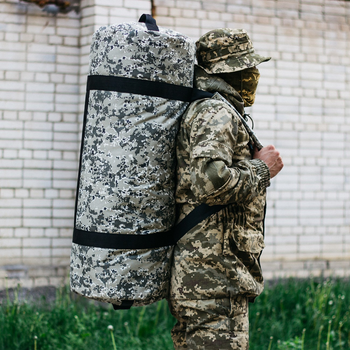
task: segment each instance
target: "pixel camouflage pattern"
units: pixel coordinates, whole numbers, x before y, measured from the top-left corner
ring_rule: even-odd
[[[179,120],[188,104],[184,102],[127,93],[95,90],[90,92],[83,142],[76,217],[76,229],[114,234],[149,234],[168,231],[175,223],[175,141]],[[172,30],[159,28],[159,32],[147,30],[144,23],[125,23],[101,28],[94,34],[90,55],[90,75],[118,76],[162,82],[192,87],[195,49],[194,43],[186,37]],[[78,294],[119,305],[123,299],[136,301],[134,305],[144,305],[165,297],[168,292],[170,261],[173,247],[164,247],[148,250],[124,250],[89,247],[73,243],[71,257],[71,288]]]
[[[180,221],[200,203],[227,205],[224,209],[204,220],[178,241],[174,250],[169,301],[171,311],[178,321],[172,332],[175,349],[248,349],[248,312],[247,299],[257,297],[263,290],[263,279],[259,261],[260,255],[264,247],[263,226],[266,190],[269,185],[270,174],[267,165],[259,159],[252,159],[249,146],[249,136],[239,117],[228,101],[235,105],[241,106],[242,100],[225,81],[216,75],[211,75],[197,68],[195,85],[205,90],[215,89],[224,95],[226,99],[216,93],[213,98],[197,101],[191,104],[183,117],[177,140],[178,180],[176,199],[180,216]]]

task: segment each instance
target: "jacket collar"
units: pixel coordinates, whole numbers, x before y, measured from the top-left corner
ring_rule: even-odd
[[[218,75],[206,73],[202,68],[196,65],[195,68],[195,79],[194,83],[195,87],[201,90],[212,92],[214,93],[217,92],[227,99],[238,111],[242,116],[244,113],[244,102],[242,98],[237,91],[220,77]]]

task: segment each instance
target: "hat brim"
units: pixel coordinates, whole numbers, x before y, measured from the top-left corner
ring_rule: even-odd
[[[235,72],[249,68],[255,67],[256,66],[263,62],[269,61],[272,57],[264,57],[254,53],[252,53],[239,57],[230,57],[220,61],[207,64],[206,66],[201,66],[208,74],[212,74],[229,73]]]

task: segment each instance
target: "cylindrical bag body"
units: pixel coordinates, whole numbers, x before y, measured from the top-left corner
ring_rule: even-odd
[[[79,230],[81,235],[94,233],[94,244],[82,244],[73,239],[71,254],[71,290],[86,297],[111,303],[117,306],[129,305],[139,306],[155,302],[167,296],[171,260],[173,245],[146,249],[118,249],[118,245],[105,247],[100,243],[102,235],[150,235],[163,232],[167,233],[175,223],[175,140],[180,120],[187,106],[187,102],[145,95],[98,89],[92,90],[86,95],[80,166],[76,201],[75,230]],[[161,27],[156,31],[147,29],[145,23],[134,22],[102,27],[95,32],[91,46],[89,75],[121,77],[193,87],[195,44],[184,35]]]

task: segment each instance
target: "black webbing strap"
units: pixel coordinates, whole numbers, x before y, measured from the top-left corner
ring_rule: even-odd
[[[156,23],[156,21],[151,15],[147,14],[144,14],[140,17],[139,22],[145,23],[148,30],[159,31],[159,29]]]
[[[165,98],[165,99],[176,100],[187,102],[192,102],[199,99],[212,97],[214,95],[210,92],[199,90],[194,88],[161,82],[151,81],[132,78],[100,75],[89,75],[87,79],[87,91],[94,90],[102,90],[119,92],[124,93],[130,93]]]
[[[206,218],[226,207],[223,205],[209,206],[205,204],[201,204],[191,212],[179,223],[171,230],[167,232],[160,232],[152,234],[139,235],[131,234],[115,234],[85,231],[75,228],[73,234],[73,242],[77,244],[94,247],[116,249],[147,249],[173,245],[190,230]]]

